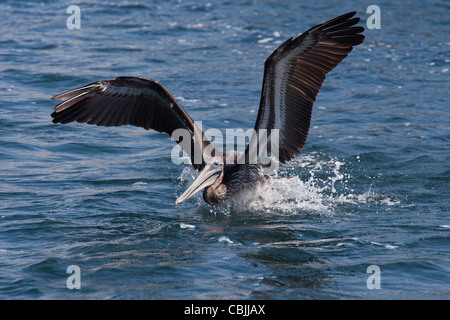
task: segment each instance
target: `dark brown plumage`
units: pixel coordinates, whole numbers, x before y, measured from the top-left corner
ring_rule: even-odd
[[[313,104],[325,78],[327,73],[346,57],[353,47],[364,42],[363,27],[353,27],[359,22],[359,18],[352,18],[356,12],[350,12],[319,25],[315,26],[296,38],[290,38],[278,47],[265,62],[264,74],[259,111],[255,125],[255,133],[262,129],[268,129],[268,138],[272,129],[279,129],[279,152],[278,159],[283,163],[292,159],[304,146],[308,135]],[[271,151],[269,143],[267,151]]]
[[[187,113],[164,87],[155,80],[135,77],[119,77],[115,79],[95,82],[83,87],[54,96],[55,100],[66,100],[56,106],[52,115],[54,123],[68,123],[74,121],[106,126],[132,125],[167,133],[171,136],[178,129],[183,129],[189,133],[187,143],[176,135],[175,140],[190,155],[194,168],[201,171],[200,176],[175,203],[179,204],[205,187],[204,200],[210,204],[218,204],[233,198],[247,189],[257,189],[265,180],[259,158],[261,144],[249,142],[241,164],[234,153],[225,154],[215,149]],[[263,129],[267,130],[267,149],[283,163],[290,160],[304,147],[310,127],[312,108],[318,93],[328,72],[344,59],[353,48],[364,41],[363,28],[356,26],[360,18],[353,18],[356,12],[350,12],[316,26],[297,37],[288,39],[271,54],[265,63],[260,105],[255,125],[255,133],[250,142],[259,141],[258,133]],[[275,128],[279,136],[277,150],[271,150],[271,135],[275,135]],[[233,159],[232,163],[222,161],[222,155]]]
[[[131,125],[166,133],[171,136],[176,129],[185,129],[191,134],[191,148],[184,149],[190,157],[195,169],[201,169],[206,162],[201,158],[202,152],[210,143],[204,136],[202,132],[187,113],[176,100],[159,82],[149,79],[134,77],[119,77],[115,79],[100,81],[89,84],[81,88],[75,89],[55,96],[51,99],[58,100],[68,99],[55,106],[55,111],[51,114],[54,123],[66,124],[74,121],[103,126],[112,126]],[[202,141],[201,147],[193,141]],[[201,156],[195,162],[194,154]],[[180,139],[177,143],[183,142]]]

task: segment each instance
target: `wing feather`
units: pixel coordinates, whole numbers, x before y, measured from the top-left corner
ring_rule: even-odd
[[[260,106],[255,125],[255,131],[257,135],[260,129],[267,129],[269,136],[275,128],[279,131],[278,159],[283,163],[290,160],[303,148],[309,131],[312,109],[314,103],[328,72],[341,62],[355,46],[364,42],[363,27],[355,26],[359,21],[359,17],[353,17],[356,12],[351,12],[330,20],[322,24],[315,26],[296,38],[290,38],[282,44],[270,55],[265,64]],[[270,138],[267,138],[267,149],[270,153]],[[249,145],[246,151],[247,158],[249,153]]]
[[[54,123],[69,123],[74,121],[101,126],[112,126],[131,125],[166,133],[171,136],[176,129],[186,129],[190,136],[190,149],[186,143],[181,144],[182,140],[176,141],[181,147],[185,146],[185,152],[190,155],[194,169],[202,170],[207,161],[203,151],[210,143],[203,133],[172,95],[160,84],[156,81],[149,79],[134,77],[119,77],[115,79],[95,82],[79,88],[56,95],[51,99],[58,100],[66,100],[55,106],[55,111],[51,114]],[[194,163],[194,152],[202,152],[202,163]]]

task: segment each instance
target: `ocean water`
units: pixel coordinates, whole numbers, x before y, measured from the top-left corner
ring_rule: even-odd
[[[0,78],[0,299],[450,299],[450,149],[449,70],[450,66],[449,5],[448,1],[379,1],[381,29],[367,29],[367,2],[311,1],[200,1],[88,1],[76,2],[80,9],[81,29],[67,29],[69,1],[0,1]],[[104,128],[82,124],[54,125],[50,116],[56,103],[49,99],[55,94],[96,81],[125,75],[152,78],[161,82],[205,129],[253,128],[258,108],[264,61],[281,42],[333,17],[352,10],[358,11],[367,38],[327,78],[315,104],[307,145],[298,157],[278,169],[277,177],[249,207],[210,207],[198,196],[175,208],[174,202],[196,175],[188,165],[176,165],[170,160],[174,144],[167,135],[132,127]],[[77,266],[80,272],[68,273],[68,266]]]

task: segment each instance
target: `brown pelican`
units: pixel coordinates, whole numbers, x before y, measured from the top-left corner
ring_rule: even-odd
[[[268,58],[265,62],[261,98],[255,125],[255,132],[243,155],[239,156],[233,152],[223,152],[216,149],[204,135],[197,125],[171,94],[158,81],[137,77],[119,77],[115,79],[95,82],[82,87],[56,95],[51,99],[64,101],[56,106],[52,115],[54,123],[69,123],[74,121],[106,126],[132,125],[167,133],[177,142],[190,157],[193,167],[201,173],[192,184],[176,201],[176,205],[184,201],[204,188],[203,197],[209,205],[216,205],[235,198],[250,190],[257,191],[267,180],[259,156],[259,149],[264,146],[282,163],[291,160],[304,146],[308,134],[313,104],[328,72],[343,60],[354,47],[364,42],[363,27],[355,26],[359,21],[354,12],[350,12],[313,27],[299,36],[290,38],[280,45]],[[278,136],[277,152],[271,149],[271,145],[267,142],[275,131]],[[184,129],[188,134],[188,140],[172,136],[177,129]],[[267,141],[261,143],[257,134],[261,129],[265,129]],[[256,159],[252,159],[251,154],[256,155]]]

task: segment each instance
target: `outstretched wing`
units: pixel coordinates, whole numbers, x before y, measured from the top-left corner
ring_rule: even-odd
[[[267,129],[267,150],[277,157],[283,163],[290,160],[302,149],[305,144],[309,129],[313,104],[325,78],[327,73],[343,60],[352,49],[363,42],[364,38],[362,34],[364,27],[353,26],[359,22],[359,18],[352,18],[356,12],[350,12],[319,25],[315,26],[296,38],[290,38],[278,47],[265,62],[264,76],[259,110],[255,126],[255,132],[258,133],[260,129]],[[271,149],[271,136],[274,132],[273,129],[278,129],[279,141],[277,155]],[[250,151],[250,143],[246,151],[246,157]]]
[[[51,114],[54,123],[66,124],[74,121],[103,126],[110,126],[131,125],[167,133],[176,141],[191,158],[194,168],[201,171],[206,163],[202,152],[210,143],[196,124],[170,93],[159,82],[149,79],[134,77],[119,77],[115,79],[95,82],[83,87],[62,93],[53,97],[52,100],[66,100],[55,107],[55,111]],[[185,135],[172,135],[176,129],[184,129]],[[182,141],[188,137],[191,141]]]

